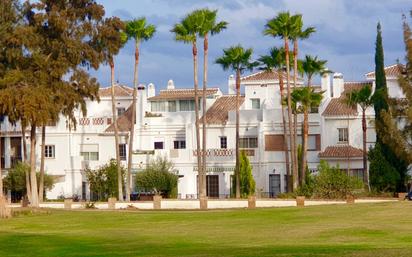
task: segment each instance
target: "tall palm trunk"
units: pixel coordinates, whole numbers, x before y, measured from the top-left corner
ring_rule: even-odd
[[[309,127],[308,124],[308,109],[311,106],[307,106],[304,111],[303,127],[302,132],[303,137],[302,144],[302,151],[301,170],[301,185],[304,185],[305,181],[307,162],[307,151]],[[308,86],[310,89],[311,85],[311,77],[309,74],[308,81]]]
[[[36,126],[33,124],[31,124],[31,128],[30,139],[31,143],[30,148],[30,172],[31,192],[31,206],[34,207],[39,207],[38,190],[37,186],[36,169],[36,157],[35,153],[36,147]]]
[[[128,162],[126,186],[126,201],[130,201],[131,185],[131,176],[133,148],[134,134],[134,127],[136,120],[136,101],[137,95],[138,79],[138,75],[139,53],[139,41],[136,41],[135,50],[135,57],[134,78],[134,87],[133,91],[132,110],[132,118],[130,130],[129,146],[128,151]]]
[[[123,184],[121,170],[120,163],[119,142],[119,135],[117,121],[117,115],[115,103],[115,95],[114,88],[115,90],[114,73],[114,62],[112,61],[110,62],[111,74],[111,94],[113,119],[115,139],[116,160],[117,165],[118,183],[118,199],[119,201],[123,201]]]
[[[297,118],[298,112],[294,113],[294,122],[293,126],[294,132],[293,151],[295,152],[294,159],[295,164],[294,171],[294,177],[296,173],[296,176],[294,180],[294,189],[297,189],[298,185],[299,178],[297,177],[299,176],[298,171],[298,165],[297,146]],[[297,72],[298,74],[297,67],[298,47],[297,40],[293,40],[293,45],[294,45],[293,49],[294,63],[294,83],[293,88],[295,89],[297,85]]]
[[[285,162],[287,178],[287,191],[289,192],[291,191],[290,182],[291,175],[290,171],[290,167],[289,152],[287,140],[287,130],[286,126],[285,109],[283,104],[284,100],[283,91],[284,93],[284,87],[283,76],[282,71],[277,70],[279,71],[278,72],[280,91],[281,108],[282,116],[283,132],[284,140],[284,146]]]
[[[239,141],[239,122],[240,124],[239,115],[240,91],[240,78],[241,74],[239,68],[236,72],[236,137],[235,135],[236,141],[236,163],[235,167],[236,187],[236,198],[240,198],[240,160]]]
[[[44,178],[45,152],[45,143],[46,127],[44,126],[42,126],[42,130],[41,139],[42,140],[41,145],[41,157],[40,170],[39,189],[39,193],[38,191],[39,197],[38,195],[40,204],[42,201],[43,203],[44,187]]]
[[[21,123],[22,131],[21,130],[22,134],[23,154],[23,162],[26,164],[29,158],[27,152],[26,133],[25,135],[26,129],[26,124],[23,120]],[[26,194],[29,201],[30,203],[31,201],[31,190],[30,177],[30,173],[28,169],[27,168],[25,172],[26,190]]]
[[[202,189],[205,187],[205,181],[203,180],[204,172],[202,168],[202,156],[200,138],[199,114],[199,107],[198,84],[198,69],[197,46],[197,41],[195,40],[192,45],[192,50],[194,70],[194,75],[195,109],[195,116],[196,138],[196,143],[197,161],[198,171],[199,197],[203,197],[206,196],[205,191],[204,193]]]
[[[2,169],[2,164],[1,160],[2,152],[1,137],[1,129],[0,131],[0,198],[3,197],[3,184]]]
[[[362,119],[363,145],[363,164],[364,172],[363,176],[364,182],[368,187],[368,191],[370,191],[369,174],[368,168],[367,165],[367,143],[366,145],[367,139],[367,134],[366,117],[366,113],[365,115],[366,109],[364,108],[362,108]]]
[[[202,130],[203,134],[202,141],[203,139],[202,146],[202,168],[203,172],[202,176],[203,184],[201,190],[203,194],[206,194],[206,182],[205,184],[206,178],[206,153],[207,147],[206,145],[207,141],[206,120],[206,90],[207,86],[208,60],[208,34],[206,34],[204,38],[204,53],[203,74],[203,80],[202,101],[202,113],[203,111]]]
[[[297,171],[296,152],[294,148],[293,147],[295,144],[295,140],[293,127],[292,114],[291,98],[290,77],[290,71],[289,50],[289,40],[286,36],[284,40],[285,46],[286,61],[287,83],[287,94],[288,116],[288,123],[289,133],[291,152],[291,157],[292,161],[291,163],[293,178],[293,189],[295,190],[297,187]]]

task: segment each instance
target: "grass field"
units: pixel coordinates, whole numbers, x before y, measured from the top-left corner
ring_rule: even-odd
[[[199,211],[62,211],[53,210],[48,213],[22,215],[9,220],[0,220],[0,256],[176,256],[386,256],[412,256],[412,202],[367,204],[292,208],[241,210]]]

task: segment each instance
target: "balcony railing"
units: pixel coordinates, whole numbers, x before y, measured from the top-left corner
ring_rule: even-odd
[[[207,149],[205,152],[205,156],[208,157],[228,157],[235,156],[236,150],[234,149]],[[240,151],[244,151],[245,152],[247,156],[255,156],[255,149],[240,149]],[[198,151],[197,150],[193,150],[193,156],[198,156]],[[204,151],[200,150],[199,152],[201,153]]]

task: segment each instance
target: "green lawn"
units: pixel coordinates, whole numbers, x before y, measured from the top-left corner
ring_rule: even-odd
[[[200,211],[60,211],[54,210],[48,213],[19,216],[9,220],[0,220],[0,256],[176,256],[386,256],[412,256],[412,202],[365,204],[350,205],[244,210]]]

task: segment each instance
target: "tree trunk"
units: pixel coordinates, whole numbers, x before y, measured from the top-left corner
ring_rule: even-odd
[[[127,170],[126,189],[126,201],[130,202],[131,184],[131,173],[133,157],[133,151],[134,131],[134,127],[136,120],[136,102],[138,83],[138,75],[139,53],[139,41],[136,41],[135,50],[135,57],[134,78],[134,87],[133,91],[132,110],[132,117],[130,131],[129,143],[128,150],[128,166]]]
[[[235,138],[236,142],[235,146],[236,150],[236,162],[235,167],[236,187],[236,198],[239,199],[240,197],[240,162],[239,141],[239,122],[240,124],[239,115],[239,111],[240,89],[240,70],[237,70],[236,73],[236,134]]]
[[[199,189],[198,187],[199,194],[199,198],[202,197],[206,196],[205,191],[204,193],[202,189],[204,188],[205,181],[203,180],[204,172],[202,168],[202,157],[203,153],[201,151],[200,135],[199,116],[199,108],[198,85],[198,70],[197,47],[197,41],[195,40],[192,45],[193,62],[194,68],[194,81],[195,103],[195,116],[196,138],[196,147],[197,157],[198,175],[198,179]]]
[[[30,139],[31,143],[30,148],[30,172],[31,192],[31,206],[34,207],[39,207],[38,194],[37,182],[36,173],[36,157],[35,153],[36,149],[36,126],[33,124],[31,124],[31,130]]]
[[[203,74],[203,81],[202,102],[202,114],[203,112],[202,129],[203,134],[202,141],[203,139],[202,146],[202,172],[203,170],[202,178],[203,182],[201,190],[202,194],[206,195],[206,159],[207,141],[206,120],[206,90],[207,86],[208,60],[208,34],[206,34],[204,38],[204,53]]]
[[[298,186],[299,177],[298,170],[298,165],[297,146],[297,117],[298,113],[297,112],[293,114],[294,116],[294,120],[293,127],[294,131],[293,150],[295,154],[294,155],[294,160],[295,164],[294,171],[294,178],[296,173],[296,177],[294,180],[294,189],[296,190]],[[298,74],[297,67],[298,47],[297,40],[293,40],[294,48],[293,47],[294,65],[294,82],[293,88],[294,90],[297,86],[297,72]]]
[[[304,111],[303,130],[302,150],[301,170],[301,175],[300,173],[301,178],[300,181],[301,185],[304,185],[305,181],[306,172],[307,162],[307,156],[308,128],[308,112],[307,107]]]
[[[23,162],[26,163],[29,158],[28,157],[27,151],[26,136],[25,134],[26,130],[26,126],[25,122],[22,121],[21,123],[22,131],[22,135],[23,153]],[[29,170],[26,169],[25,175],[26,187],[26,194],[29,201],[30,203],[31,201],[31,191],[30,178],[30,174]]]
[[[293,178],[293,189],[294,191],[297,187],[297,169],[296,156],[295,158],[296,152],[293,147],[295,144],[295,140],[293,127],[292,114],[291,98],[290,77],[289,46],[289,41],[287,37],[284,39],[285,47],[286,61],[287,83],[287,94],[288,116],[288,121],[289,133],[291,152],[291,157],[292,161],[291,163]]]
[[[119,135],[117,121],[117,113],[115,103],[115,95],[114,88],[115,90],[114,73],[114,62],[112,61],[110,62],[111,74],[111,93],[113,120],[114,128],[115,140],[116,160],[117,165],[118,183],[118,199],[119,201],[123,201],[123,181],[121,171],[120,163],[119,142]]]
[[[41,157],[40,170],[39,189],[39,193],[38,191],[39,197],[39,202],[41,203],[43,202],[44,188],[44,178],[45,152],[45,141],[46,127],[44,126],[42,126],[42,130],[41,141],[42,139],[41,146]]]
[[[1,128],[0,130],[0,198],[3,197],[4,194],[3,189],[3,183],[2,168],[1,158],[2,156],[2,152],[1,137]]]
[[[280,91],[281,106],[282,116],[283,132],[284,140],[284,145],[285,163],[287,178],[287,192],[291,192],[291,188],[289,183],[291,176],[290,167],[289,152],[287,138],[286,118],[285,117],[285,109],[283,104],[284,98],[283,94],[284,90],[284,86],[283,77],[282,71],[277,70],[279,71],[278,72]]]
[[[363,161],[364,175],[363,173],[364,182],[367,186],[368,187],[368,191],[370,191],[369,174],[367,164],[367,143],[366,145],[367,139],[367,131],[366,116],[365,114],[366,110],[364,107],[362,110],[362,122],[363,140]]]

